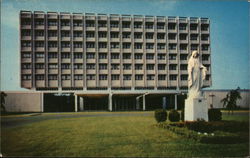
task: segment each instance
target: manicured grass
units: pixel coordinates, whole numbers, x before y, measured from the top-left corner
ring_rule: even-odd
[[[107,116],[70,118],[56,119],[30,123],[22,126],[10,128],[1,128],[1,151],[4,156],[91,156],[95,157],[100,156],[154,156],[154,157],[163,156],[172,157],[170,156],[183,157],[212,156],[217,157],[240,156],[245,156],[249,154],[249,143],[235,144],[225,144],[221,145],[215,144],[204,144],[198,143],[193,140],[181,137],[167,130],[154,126],[156,123],[153,116]]]

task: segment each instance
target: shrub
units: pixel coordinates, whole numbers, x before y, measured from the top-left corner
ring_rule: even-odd
[[[221,121],[222,119],[222,114],[220,110],[218,109],[209,109],[208,112],[208,117],[209,121]]]
[[[163,122],[167,120],[167,114],[166,110],[162,109],[157,109],[159,110],[155,110],[155,115],[154,115],[157,122],[160,123],[158,122]]]
[[[171,110],[169,113],[169,120],[172,122],[176,122],[180,121],[180,115],[177,110]]]
[[[185,117],[185,113],[183,108],[181,111],[181,120],[184,121]]]

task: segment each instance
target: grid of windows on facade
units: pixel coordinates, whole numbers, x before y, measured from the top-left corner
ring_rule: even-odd
[[[27,11],[20,11],[20,35],[21,85],[25,88],[53,88],[51,89],[61,88],[94,89],[100,87],[104,89],[115,87],[142,89],[149,87],[156,89],[180,88],[187,87],[188,74],[187,69],[189,54],[194,50],[198,50],[203,64],[208,70],[205,82],[205,86],[211,86],[211,67],[210,32],[210,20],[206,18],[186,17],[145,16],[135,15],[121,15],[115,14],[107,15],[103,14],[81,13],[68,13],[46,12],[37,11],[33,12]]]

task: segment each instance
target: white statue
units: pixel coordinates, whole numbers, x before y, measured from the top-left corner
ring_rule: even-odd
[[[188,98],[198,98],[202,97],[202,96],[201,90],[203,86],[203,80],[205,80],[206,75],[207,71],[206,67],[203,65],[202,64],[200,60],[200,56],[198,52],[199,51],[193,51],[190,58],[189,57],[188,64],[188,85],[189,91]]]

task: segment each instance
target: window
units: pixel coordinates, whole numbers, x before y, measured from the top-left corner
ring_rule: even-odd
[[[130,22],[122,22],[122,28],[130,28]]]
[[[24,36],[31,36],[31,32],[27,30],[22,30],[22,31],[21,35]]]
[[[135,64],[135,70],[142,70],[143,68],[143,64]]]
[[[159,43],[157,45],[157,49],[160,50],[165,49],[165,44]]]
[[[74,80],[83,80],[83,75],[77,74],[75,75],[74,76]]]
[[[111,70],[119,70],[119,64],[111,64]]]
[[[82,32],[80,31],[75,31],[73,34],[74,37],[82,37]]]
[[[44,25],[44,21],[42,20],[35,20],[35,25]]]
[[[166,75],[158,75],[158,80],[166,80]]]
[[[86,77],[87,80],[95,80],[95,75],[93,74],[87,74]]]
[[[187,70],[188,65],[184,64],[181,64],[180,66],[180,70]]]
[[[119,59],[119,53],[111,53],[111,59]]]
[[[36,58],[44,58],[44,53],[36,53],[35,56],[36,54]]]
[[[123,49],[130,49],[131,45],[131,43],[123,43]]]
[[[129,75],[125,74],[127,75],[123,75],[123,80],[131,80],[131,76],[133,75]]]
[[[154,80],[155,76],[153,75],[147,75],[147,80]]]
[[[146,39],[153,39],[154,38],[154,34],[152,33],[146,33]]]
[[[66,58],[70,58],[70,53],[62,53],[61,56],[62,59]]]
[[[165,24],[163,23],[157,23],[157,29],[164,29]]]
[[[177,75],[170,75],[169,78],[170,76],[170,80],[177,80]]]
[[[38,69],[44,69],[45,67],[43,63],[36,63],[35,68]]]
[[[142,39],[142,33],[134,33],[134,38],[137,39]]]
[[[169,44],[169,50],[176,50],[176,44]]]
[[[186,30],[187,26],[187,24],[180,23],[179,26],[179,30]]]
[[[70,32],[68,31],[61,31],[61,37],[70,37]]]
[[[135,49],[142,49],[142,43],[135,43],[134,46]]]
[[[61,26],[70,26],[70,21],[68,20],[61,20]]]
[[[21,45],[23,47],[31,47],[31,42],[22,42]]]
[[[205,80],[209,81],[210,77],[210,75],[206,75]]]
[[[169,60],[176,60],[177,59],[177,55],[173,54],[169,54]]]
[[[209,59],[209,55],[202,55],[202,61],[208,61]]]
[[[119,22],[115,21],[111,22],[113,21],[110,22],[110,27],[113,28],[118,28],[119,26]]]
[[[99,70],[106,70],[107,68],[107,64],[99,64]]]
[[[31,75],[22,75],[22,80],[31,80]]]
[[[64,69],[70,69],[70,64],[67,64],[63,63],[62,65],[61,63],[61,68]]]
[[[51,48],[56,48],[57,46],[57,42],[48,42],[48,47]]]
[[[123,59],[131,59],[131,54],[129,53],[123,53]]]
[[[68,42],[61,42],[61,47],[64,48],[70,48],[70,43]]]
[[[98,24],[99,29],[101,27],[107,27],[107,23],[104,21],[99,21]]]
[[[130,38],[131,33],[129,32],[123,32],[122,34],[122,38]]]
[[[44,42],[43,42],[37,41],[39,42],[35,42],[35,47],[44,47]]]
[[[198,45],[196,44],[191,44],[191,50],[198,50]]]
[[[44,80],[44,75],[36,75],[35,78],[37,80]]]
[[[83,58],[83,54],[81,53],[74,53],[74,59],[82,59]]]
[[[181,80],[188,80],[188,75],[181,75]]]
[[[44,31],[37,30],[35,33],[36,34],[34,35],[39,37],[40,36],[44,36]]]
[[[168,25],[168,29],[171,30],[175,30],[176,24],[174,23],[169,23]]]
[[[198,40],[198,34],[191,34],[190,36],[190,40]]]
[[[111,32],[110,35],[111,38],[119,38],[119,33],[117,32]]]
[[[86,21],[86,27],[95,27],[95,21]]]
[[[86,64],[86,68],[89,69],[93,69],[91,70],[95,69],[95,64]]]
[[[111,75],[111,80],[119,80],[119,75]]]
[[[153,29],[153,23],[146,23],[145,26],[146,29]]]
[[[152,43],[146,43],[146,49],[154,49],[154,44]]]
[[[204,31],[208,31],[209,27],[209,25],[207,24],[201,24],[201,30]]]
[[[187,50],[187,44],[180,44],[180,50]]]
[[[52,20],[48,21],[48,26],[57,26],[57,21],[55,20]]]
[[[107,80],[107,75],[102,74],[100,75],[99,76],[99,80]]]
[[[73,46],[74,44],[74,48],[82,48],[82,43],[80,42],[74,42]]]
[[[87,59],[94,59],[95,58],[95,54],[93,53],[87,53],[86,56]]]
[[[32,67],[30,63],[26,63],[22,64],[22,69],[31,69]]]
[[[95,48],[95,43],[93,42],[87,42],[86,45],[87,48]]]
[[[134,28],[142,28],[142,23],[140,22],[134,22]]]
[[[58,67],[58,65],[56,64],[48,64],[48,68],[51,69],[57,69]]]
[[[164,64],[158,64],[158,70],[165,70],[166,69],[166,65]]]
[[[154,70],[154,64],[147,64],[146,67],[147,70]]]
[[[70,75],[68,74],[63,74],[65,75],[61,75],[61,79],[64,80],[70,80]]]
[[[202,45],[202,50],[208,51],[209,49],[209,45],[204,45],[206,44]]]
[[[180,56],[180,60],[187,60],[187,55],[185,54],[181,54]]]
[[[105,53],[99,53],[99,59],[107,59],[107,54]]]
[[[190,24],[190,30],[196,31],[197,29],[197,24]]]
[[[53,58],[57,58],[57,53],[55,52],[50,52],[48,53],[48,57],[49,59]]]
[[[31,58],[31,53],[22,53],[22,58]]]
[[[176,34],[170,33],[168,35],[168,39],[171,40],[176,40]]]
[[[111,48],[114,49],[119,48],[119,43],[111,43]]]
[[[83,69],[83,64],[74,64],[74,69]]]
[[[144,54],[135,54],[134,57],[136,59],[142,59],[143,55]]]
[[[98,45],[99,48],[107,48],[107,43],[103,42],[99,42]]]
[[[131,64],[123,64],[123,70],[131,70]]]
[[[135,80],[143,80],[143,75],[135,75]]]
[[[82,26],[82,21],[73,21],[73,25],[74,27],[78,27]]]
[[[95,32],[86,32],[86,38],[91,38],[95,37]]]
[[[177,65],[175,64],[170,64],[169,66],[169,70],[176,70],[177,69]]]
[[[163,33],[158,33],[157,35],[157,39],[165,39],[165,34]]]
[[[99,32],[98,34],[99,38],[106,38],[107,36],[107,32]]]
[[[57,80],[58,76],[56,75],[48,75],[48,80]]]
[[[146,59],[149,60],[153,60],[154,58],[154,54],[146,54]]]
[[[57,31],[48,31],[48,37],[56,37],[57,35]]]
[[[206,41],[210,40],[209,39],[209,35],[207,34],[202,34],[201,36],[201,40]]]
[[[187,40],[187,34],[179,34],[180,41],[181,40]]]
[[[158,60],[165,60],[166,59],[166,55],[164,54],[158,54],[157,57]]]

